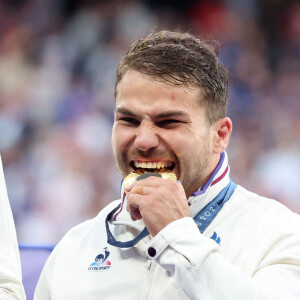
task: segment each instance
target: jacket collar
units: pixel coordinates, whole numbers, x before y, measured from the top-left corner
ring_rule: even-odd
[[[193,217],[198,214],[201,209],[215,198],[229,182],[230,180],[229,176],[230,168],[228,164],[228,158],[226,152],[222,152],[220,158],[219,162],[217,166],[208,181],[190,196],[188,200],[190,207],[191,216]],[[112,219],[114,225],[121,224],[128,225],[137,229],[141,230],[145,227],[143,220],[132,221],[130,216],[126,209],[126,195],[122,187],[121,189],[121,198],[122,200],[120,209],[115,213]]]
[[[226,186],[227,186],[230,180],[229,176],[230,170],[228,163],[228,158],[226,152],[222,152],[220,158],[219,162],[217,166],[212,174],[206,183],[190,196],[188,200],[190,207],[191,216],[193,217],[199,213],[203,207],[204,207],[216,197],[222,190]]]

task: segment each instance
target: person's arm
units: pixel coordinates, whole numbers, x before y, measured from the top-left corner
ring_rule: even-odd
[[[298,237],[292,235],[288,236],[284,236],[271,248],[272,252],[258,268],[252,277],[246,275],[236,266],[230,263],[220,252],[219,246],[212,240],[202,235],[199,231],[192,218],[184,218],[171,223],[159,232],[148,245],[156,250],[156,254],[153,258],[165,269],[170,271],[177,283],[184,291],[190,299],[199,299],[258,300],[279,299],[277,300],[300,299],[300,242]],[[251,249],[248,249],[250,254],[251,256]],[[149,251],[153,254],[155,251]]]
[[[24,290],[22,283],[21,266],[16,234],[15,227],[11,210],[7,194],[1,159],[0,157],[0,300],[16,299],[20,300],[26,298]]]
[[[50,279],[52,271],[52,267],[55,263],[53,261],[55,256],[52,251],[52,253],[46,263],[42,271],[38,282],[34,293],[34,300],[49,300],[51,299],[50,286],[49,286],[51,281]]]

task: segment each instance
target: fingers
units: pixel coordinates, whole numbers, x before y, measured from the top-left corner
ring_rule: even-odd
[[[131,217],[132,220],[134,221],[142,219],[142,216],[140,211],[140,207],[142,199],[141,200],[142,196],[141,194],[135,194],[131,192],[127,197],[127,206],[126,208],[129,213],[130,213]]]
[[[134,221],[142,219],[142,217],[138,208],[135,208],[131,206],[127,206],[129,207],[127,209],[130,214],[132,220]]]
[[[144,195],[144,186],[140,183],[135,182],[128,186],[124,189],[127,195],[128,197],[129,195],[130,194],[135,194]]]
[[[142,219],[145,221],[148,217],[149,221],[147,224],[152,222],[152,217],[149,216],[155,213],[159,217],[158,222],[163,216],[162,210],[168,211],[172,208],[176,207],[180,205],[177,199],[178,197],[183,199],[184,205],[187,205],[186,197],[182,187],[181,183],[175,181],[163,179],[151,176],[136,182],[125,188],[125,191],[127,195],[127,205],[126,209],[130,214],[133,221]],[[180,211],[179,207],[176,209]],[[176,211],[175,214],[176,217]]]
[[[143,205],[143,201],[146,201],[145,197],[151,193],[152,188],[147,186],[142,185],[140,182],[134,184],[129,193],[127,193],[127,210],[130,214],[133,221],[137,220],[142,219],[142,215],[140,209],[141,209],[141,205]]]
[[[143,195],[143,185],[138,184],[136,185],[132,188],[131,193],[136,194]]]

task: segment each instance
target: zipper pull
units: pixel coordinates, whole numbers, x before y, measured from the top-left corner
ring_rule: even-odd
[[[152,262],[152,260],[151,259],[147,259],[146,264],[145,262],[145,266],[147,269],[148,271],[150,269]]]

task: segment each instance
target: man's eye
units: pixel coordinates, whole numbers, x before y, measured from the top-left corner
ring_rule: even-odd
[[[120,121],[124,124],[127,125],[131,125],[138,126],[140,122],[137,120],[133,118],[127,117],[122,117],[124,118],[120,118],[119,121]]]
[[[174,119],[168,119],[160,121],[156,124],[160,127],[167,128],[173,128],[178,126],[181,122],[181,121]]]

